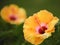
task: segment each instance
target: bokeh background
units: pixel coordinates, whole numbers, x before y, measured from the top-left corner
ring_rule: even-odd
[[[0,0],[0,10],[5,6],[7,5],[14,4],[18,5],[20,7],[26,8],[25,9],[27,13],[27,17],[30,17],[28,16],[32,15],[37,12],[41,10],[45,9],[53,13],[55,17],[56,15],[59,19],[60,17],[60,0]],[[0,16],[0,45],[33,45],[28,42],[24,40],[23,33],[23,24],[19,25],[20,26],[12,25],[7,23],[3,20],[1,18]],[[56,28],[56,32],[52,34],[52,36],[45,40],[41,45],[60,45],[60,22],[57,22],[59,23],[55,26]]]

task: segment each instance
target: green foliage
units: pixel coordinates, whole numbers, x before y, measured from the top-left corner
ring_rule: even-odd
[[[37,12],[42,9],[45,9],[50,11],[55,15],[53,16],[58,16],[60,19],[60,1],[58,0],[0,0],[0,10],[5,6],[11,4],[16,4],[21,7],[25,8],[26,12],[27,12],[27,16],[29,16],[36,12]],[[17,25],[12,25],[8,23],[1,19],[1,16],[0,19],[0,45],[33,45],[24,40],[23,33],[23,24],[16,26]],[[41,45],[60,45],[60,23],[59,25],[60,21],[56,26],[56,32],[52,34],[52,36],[44,41]]]

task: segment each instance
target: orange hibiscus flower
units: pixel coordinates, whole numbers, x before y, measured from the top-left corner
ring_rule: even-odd
[[[55,15],[54,17],[52,13],[47,11],[48,10],[43,10],[39,11],[38,13],[36,13],[32,16],[31,16],[28,18],[26,20],[23,27],[24,28],[23,31],[25,40],[26,40],[31,43],[35,45],[41,44],[45,39],[51,36],[54,31],[55,33],[55,27],[54,27],[57,23],[59,20]]]
[[[26,11],[22,8],[20,8],[16,5],[12,4],[9,6],[5,6],[1,11],[1,15],[2,19],[3,19],[7,22],[13,24],[17,24],[17,25],[22,23],[22,21],[23,23],[26,17]]]

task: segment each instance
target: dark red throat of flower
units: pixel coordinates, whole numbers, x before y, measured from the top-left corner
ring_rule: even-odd
[[[15,21],[16,19],[16,17],[14,16],[10,16],[10,20]]]
[[[47,27],[45,26],[41,26],[43,27],[40,27],[38,31],[40,34],[44,34],[45,32],[46,29],[47,31]]]

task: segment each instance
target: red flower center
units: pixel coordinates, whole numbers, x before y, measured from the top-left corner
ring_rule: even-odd
[[[10,20],[15,21],[16,20],[16,16],[12,16],[14,15],[10,16]]]
[[[45,26],[41,26],[43,27],[39,28],[38,32],[41,34],[44,34],[45,32],[46,29],[47,31],[47,27]]]
[[[37,33],[42,34],[46,33],[45,32],[46,29],[47,31],[47,25],[43,23],[44,24],[42,24],[36,28]]]

